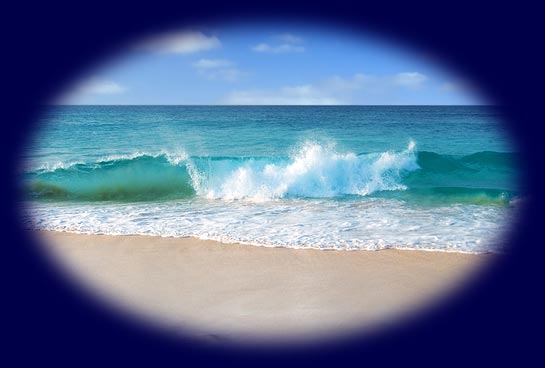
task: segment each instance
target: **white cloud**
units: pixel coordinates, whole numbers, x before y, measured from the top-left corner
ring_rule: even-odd
[[[201,59],[196,62],[192,64],[195,68],[202,69],[208,69],[224,67],[228,67],[232,65],[232,64],[233,63],[228,60],[222,59]]]
[[[89,99],[92,100],[97,96],[104,95],[112,95],[121,94],[125,92],[127,88],[113,81],[104,79],[94,78],[88,78],[79,83],[73,88],[66,93],[57,98],[54,103],[59,104],[71,104],[86,103]]]
[[[246,74],[236,68],[229,68],[227,69],[221,69],[210,71],[205,73],[201,72],[201,75],[205,76],[207,79],[214,80],[222,80],[230,82],[236,82]]]
[[[424,75],[418,72],[405,72],[396,74],[394,78],[394,82],[399,85],[412,88],[417,88],[421,86],[428,78]]]
[[[221,102],[222,104],[235,105],[336,105],[342,103],[335,98],[323,95],[321,91],[312,85],[301,85],[292,87],[288,86],[275,90],[261,90],[239,91],[234,91],[228,94]]]
[[[248,90],[244,91],[236,90],[226,95],[219,103],[237,105],[332,105],[373,102],[377,100],[377,95],[383,101],[400,90],[422,85],[428,78],[422,74],[413,72],[382,76],[370,75],[359,73],[347,78],[335,76],[310,84],[295,86],[285,86],[276,89],[262,90]]]
[[[234,91],[225,96],[221,103],[232,105],[336,105],[349,103],[347,96],[353,89],[358,89],[367,77],[362,74],[357,74],[350,78],[332,77],[313,84],[309,84],[294,86],[284,86],[278,89],[264,90]]]
[[[197,69],[198,74],[210,80],[222,80],[230,82],[234,82],[238,80],[246,74],[244,73],[234,66],[235,64],[229,60],[221,59],[201,59],[191,65]]]
[[[117,94],[125,92],[126,88],[115,82],[111,81],[92,78],[87,80],[75,88],[75,93],[80,94]]]
[[[214,36],[207,36],[201,32],[197,31],[181,31],[169,33],[158,37],[151,38],[145,41],[140,45],[140,48],[149,51],[163,53],[188,54],[213,49],[221,46],[220,40]]]
[[[288,33],[284,33],[282,34],[278,34],[272,37],[277,40],[282,42],[281,44],[273,45],[266,43],[260,43],[251,48],[254,52],[270,53],[297,53],[304,52],[305,48],[299,44],[303,42],[303,40],[301,37]]]
[[[306,51],[304,47],[290,44],[270,45],[266,43],[260,43],[251,49],[256,52],[273,53],[283,53],[302,52]]]
[[[279,34],[274,37],[275,38],[281,41],[281,42],[294,44],[295,43],[299,43],[303,42],[303,39],[301,37],[288,33],[282,33],[284,34]]]

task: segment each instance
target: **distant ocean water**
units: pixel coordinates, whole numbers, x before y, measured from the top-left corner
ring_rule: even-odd
[[[511,221],[521,189],[518,185],[518,155],[500,121],[500,111],[494,107],[465,106],[56,106],[46,112],[23,160],[21,175],[25,193],[26,223],[31,228],[61,231],[118,235],[134,234],[201,238],[258,245],[300,248],[370,249],[401,248],[471,252],[501,252],[500,237]]]

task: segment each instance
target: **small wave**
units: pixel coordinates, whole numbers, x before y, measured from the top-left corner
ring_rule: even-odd
[[[387,198],[393,198],[403,200],[416,200],[419,205],[428,205],[432,206],[437,205],[453,204],[453,203],[473,205],[500,206],[512,206],[516,204],[516,192],[505,190],[489,188],[442,187],[432,187],[430,188],[414,188],[401,192],[396,192],[392,193],[386,192],[379,193],[375,195],[376,197]]]
[[[484,151],[464,156],[444,155],[432,152],[423,151],[418,153],[418,164],[425,170],[439,172],[464,171],[475,172],[482,168],[495,169],[499,168],[512,169],[519,156],[515,153]]]
[[[79,163],[64,167],[60,167],[52,171],[46,170],[40,170],[29,174],[27,178],[28,184],[28,189],[30,197],[55,200],[72,200],[70,199],[93,201],[117,200],[134,201],[189,197],[194,194],[189,175],[184,169],[173,164],[166,155],[151,156],[145,154],[132,157],[122,157],[105,159],[86,164]]]
[[[474,164],[484,167],[513,168],[519,160],[519,154],[511,152],[503,152],[483,151],[462,157],[461,161],[468,164]]]
[[[74,161],[65,162],[59,161],[59,162],[43,164],[35,168],[28,170],[29,172],[38,173],[53,172],[62,169],[68,170],[76,167],[74,166],[100,168],[101,164],[105,164],[125,161],[129,161],[143,157],[150,157],[156,159],[165,159],[171,164],[176,165],[188,159],[188,157],[185,151],[171,152],[161,152],[157,154],[153,154],[137,151],[130,154],[109,155],[100,158],[92,162]]]

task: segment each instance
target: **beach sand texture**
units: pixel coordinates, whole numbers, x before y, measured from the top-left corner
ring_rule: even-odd
[[[362,251],[325,251],[310,249],[271,248],[236,244],[228,244],[192,238],[177,238],[134,236],[89,235],[40,231],[39,235],[47,249],[66,269],[69,275],[125,310],[130,310],[137,316],[163,326],[196,336],[219,336],[224,339],[265,338],[316,336],[392,323],[396,318],[433,302],[464,284],[479,267],[496,255],[400,250]]]

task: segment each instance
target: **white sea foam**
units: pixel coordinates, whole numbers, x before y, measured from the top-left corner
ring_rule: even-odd
[[[27,169],[27,171],[46,172],[52,172],[61,169],[68,169],[75,166],[79,164],[84,164],[84,162],[82,161],[71,161],[67,162],[59,161],[55,161],[57,162],[46,163],[30,169]]]
[[[289,197],[308,197],[313,198],[332,197],[344,195],[367,195],[377,191],[406,189],[399,178],[402,171],[410,171],[418,169],[414,152],[415,144],[411,141],[407,150],[400,152],[388,152],[358,156],[353,153],[338,153],[332,147],[308,142],[287,161],[275,163],[265,163],[252,160],[225,171],[226,177],[214,173],[215,178],[211,180],[199,177],[196,192],[210,199],[243,200],[261,201]]]
[[[353,250],[358,249],[372,250],[392,248],[435,250],[478,253],[501,251],[501,244],[497,242],[510,221],[512,214],[508,208],[471,205],[454,205],[438,207],[418,208],[398,200],[376,198],[342,201],[333,201],[325,199],[305,200],[282,200],[263,202],[233,201],[228,203],[201,198],[190,201],[130,204],[81,204],[66,203],[53,206],[46,203],[32,203],[27,206],[26,224],[31,228],[82,233],[121,235],[128,234],[198,238],[265,246],[300,248],[339,249]]]
[[[69,169],[77,165],[86,165],[98,167],[101,164],[116,161],[128,161],[143,157],[150,157],[154,158],[165,157],[170,164],[174,165],[178,165],[187,161],[189,157],[185,150],[181,149],[170,151],[165,150],[153,153],[142,151],[136,151],[126,154],[112,154],[93,159],[90,161],[79,160],[61,161],[55,161],[43,163],[39,165],[33,165],[29,162],[26,166],[25,171],[30,172],[42,172],[47,171],[51,172],[61,169]]]

